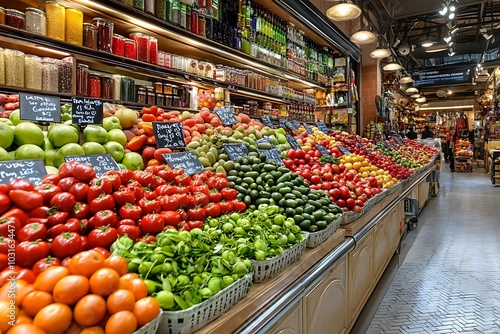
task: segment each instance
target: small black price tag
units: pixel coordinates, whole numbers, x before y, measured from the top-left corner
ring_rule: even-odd
[[[264,115],[261,119],[262,124],[271,128],[274,128],[274,124],[273,123],[270,119],[269,117],[265,116]]]
[[[44,161],[40,159],[34,159],[32,160],[24,160],[6,161],[0,162],[0,184],[7,184],[11,180],[17,178],[21,178],[29,181],[36,185],[41,184],[43,178],[47,173],[45,167]]]
[[[288,134],[286,134],[286,137],[289,143],[293,149],[300,150],[301,148],[299,144],[296,139],[292,135]]]
[[[384,147],[385,148],[392,151],[392,149],[385,140],[383,140],[378,143],[381,143]]]
[[[337,147],[342,153],[346,155],[350,155],[351,153],[347,148],[341,145],[337,145]]]
[[[231,160],[234,161],[239,157],[245,157],[249,155],[249,152],[245,144],[241,143],[243,144],[223,144],[225,150]]]
[[[393,149],[397,151],[398,149],[399,151],[399,147],[395,144],[397,143],[391,141],[390,143],[389,141],[389,144]]]
[[[230,126],[236,123],[237,121],[231,110],[232,109],[225,107],[227,108],[223,108],[215,110],[215,112],[220,119],[224,126]]]
[[[294,127],[294,130],[296,130],[300,128],[300,123],[298,121],[294,120],[293,119],[292,123]]]
[[[96,154],[94,155],[70,156],[66,156],[65,159],[66,162],[71,161],[77,161],[91,166],[95,171],[97,177],[102,177],[106,172],[120,169],[116,162],[110,154]]]
[[[404,145],[404,143],[402,139],[397,135],[394,135],[393,138],[399,145]]]
[[[305,123],[303,123],[304,126],[307,132],[307,133],[312,135],[313,134],[313,130],[309,124]]]
[[[202,164],[193,152],[178,152],[178,153],[162,154],[163,157],[170,167],[175,168],[183,168],[185,173],[189,175],[193,175],[202,171],[205,169]]]
[[[171,122],[152,122],[153,126],[154,134],[156,138],[156,147],[159,148],[177,148],[177,149],[185,147],[184,132],[181,123]]]
[[[330,155],[324,146],[320,144],[317,144],[315,145],[318,150],[321,154],[323,156],[330,156]]]
[[[61,123],[61,117],[60,98],[52,96],[30,94],[24,93],[19,93],[20,111],[20,119],[25,120],[29,120],[37,122],[46,122]]]
[[[368,155],[372,153],[366,149],[362,144],[358,143],[355,145],[357,146],[363,150],[366,155]]]
[[[72,97],[72,123],[80,125],[95,124],[102,124],[103,118],[103,103],[101,99],[85,98],[76,97]]]
[[[316,121],[316,126],[317,126],[319,130],[326,134],[328,134],[329,130],[325,123],[322,121],[318,121],[317,123]]]
[[[266,155],[268,161],[274,161],[281,165],[283,165],[283,162],[280,156],[280,152],[276,149],[272,149],[268,150],[258,149],[258,153]]]

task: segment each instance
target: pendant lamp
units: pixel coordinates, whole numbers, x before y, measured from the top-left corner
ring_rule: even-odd
[[[373,50],[370,54],[370,57],[373,58],[378,59],[382,59],[390,56],[391,55],[391,51],[388,48],[378,47],[377,48]]]
[[[361,13],[361,9],[356,5],[351,3],[346,0],[344,0],[339,3],[333,6],[326,11],[327,17],[333,21],[347,21],[358,18]]]
[[[415,87],[410,87],[406,89],[406,93],[418,93],[418,89]]]
[[[362,29],[361,29],[357,32],[353,34],[350,38],[351,41],[359,45],[363,45],[372,43],[373,42],[377,39],[377,37],[374,33],[369,30],[365,28],[364,28]]]
[[[401,65],[394,61],[395,60],[391,57],[389,60],[389,63],[384,66],[383,69],[385,71],[395,71],[401,69],[402,67]]]

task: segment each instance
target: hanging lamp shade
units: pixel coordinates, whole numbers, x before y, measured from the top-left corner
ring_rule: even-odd
[[[356,5],[349,2],[345,0],[340,3],[333,6],[326,11],[327,17],[333,21],[347,21],[358,18],[361,13],[361,9]]]
[[[399,80],[399,83],[404,84],[410,83],[414,82],[414,81],[411,76],[408,75],[403,77]]]
[[[418,89],[415,87],[410,87],[406,89],[406,93],[418,93]]]
[[[423,97],[420,97],[414,100],[418,103],[425,103],[426,101],[426,100],[425,96],[421,96]]]
[[[401,69],[402,67],[401,65],[394,61],[394,58],[393,60],[392,57],[389,60],[389,61],[383,68],[384,71],[395,71]]]
[[[413,93],[410,97],[414,99],[416,99],[420,97],[420,94],[418,93],[414,94]]]
[[[391,55],[391,51],[388,48],[378,47],[377,48],[373,50],[370,54],[370,57],[373,58],[378,59],[382,59],[390,56]]]
[[[377,39],[377,36],[372,32],[367,29],[360,29],[359,31],[353,34],[350,38],[351,41],[359,45],[362,45],[369,44],[373,42]]]

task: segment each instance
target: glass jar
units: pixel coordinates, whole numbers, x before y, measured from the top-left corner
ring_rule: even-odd
[[[155,93],[159,93],[162,94],[163,92],[163,83],[159,82],[155,82],[154,85],[154,91]]]
[[[101,78],[101,97],[104,99],[112,100],[113,99],[114,89],[114,81],[112,76],[106,75],[102,75]]]
[[[58,92],[59,84],[59,75],[58,60],[56,59],[46,57],[42,59],[42,90],[50,92]]]
[[[60,93],[72,93],[72,83],[73,65],[71,57],[66,57],[58,62],[59,80],[59,85],[58,89]]]
[[[101,98],[101,77],[99,74],[95,73],[90,73],[89,76],[89,97],[96,98]]]
[[[145,0],[144,3],[144,10],[145,12],[150,14],[155,15],[155,0]]]
[[[130,6],[133,6],[133,0],[122,0],[123,3]]]
[[[149,40],[149,36],[146,35],[141,33],[132,33],[131,35],[130,33],[130,38],[134,40],[136,42],[137,56],[137,60],[145,62],[149,62],[150,52],[149,48],[150,46]]]
[[[196,4],[193,4],[193,6],[191,9],[191,26],[190,31],[195,34],[198,34],[199,32],[198,24],[199,24],[198,8]]]
[[[176,96],[178,95],[178,86],[174,85],[172,85],[171,88],[172,88],[171,93],[171,95]]]
[[[145,105],[147,100],[147,94],[145,89],[141,87],[141,88],[138,89],[136,95],[136,102],[140,104]]]
[[[181,15],[181,2],[180,4],[179,0],[171,0],[170,3],[170,13],[171,23],[178,26],[180,25]]]
[[[88,65],[82,64],[78,64],[76,70],[76,95],[80,97],[85,97],[89,95],[88,93],[89,77],[89,69]]]
[[[154,64],[158,64],[158,43],[157,38],[150,36],[149,37],[149,59],[150,63]]]
[[[19,29],[25,29],[25,15],[23,12],[13,9],[6,9],[5,12],[5,24],[12,27]]]
[[[135,83],[134,79],[130,77],[122,76],[121,81],[121,101],[132,102],[136,101],[135,100]]]
[[[163,89],[163,94],[166,95],[172,95],[172,85],[168,84],[164,84]]]
[[[124,56],[125,52],[125,40],[123,36],[116,34],[114,34],[112,40],[112,53],[119,56]]]
[[[167,16],[167,4],[168,0],[155,0],[155,16],[163,20],[166,20]]]
[[[161,94],[162,93],[157,93],[156,96],[156,105],[159,106],[164,106],[165,104],[165,95]]]
[[[124,55],[126,58],[133,59],[137,59],[136,43],[134,40],[130,39],[124,39]]]
[[[186,8],[186,30],[190,32],[191,31],[192,21],[192,13],[191,6],[187,5]]]
[[[29,55],[25,55],[24,78],[24,84],[25,88],[41,90],[42,88],[42,59],[35,55],[31,55],[27,54]]]
[[[174,106],[173,105],[173,97],[170,95],[165,95],[165,106],[170,107]]]
[[[172,55],[169,53],[165,53],[164,58],[164,67],[167,68],[172,68]]]
[[[180,101],[179,96],[173,96],[173,100],[172,105],[174,107],[180,107]]]
[[[5,85],[5,66],[4,53],[4,49],[2,48],[0,48],[0,85]]]
[[[96,26],[90,23],[84,23],[83,26],[83,46],[96,50],[97,48],[98,30]]]
[[[165,52],[163,51],[158,51],[158,58],[157,65],[163,67],[165,66]]]
[[[22,52],[17,50],[5,49],[4,51],[5,73],[5,83],[7,86],[24,87],[24,82],[25,54]]]
[[[5,23],[6,16],[5,9],[2,7],[0,7],[0,25],[4,25]]]
[[[46,36],[46,19],[45,12],[36,8],[28,7],[25,12],[25,17],[26,21],[25,23],[27,32],[28,31],[39,35]]]
[[[149,105],[154,105],[155,103],[155,96],[154,87],[150,86],[147,86],[146,89],[146,94],[147,102],[145,102]]]
[[[113,36],[114,24],[106,19],[100,18],[94,18],[93,21],[94,25],[96,26],[98,31],[97,46],[98,50],[111,53],[112,51],[112,40]]]
[[[206,37],[206,19],[204,14],[200,12],[198,14],[198,35],[202,37]]]
[[[122,76],[120,75],[116,75],[116,74],[112,76],[113,80],[113,100],[118,101],[122,100],[121,99],[121,80]]]
[[[80,10],[72,8],[66,8],[65,17],[65,38],[66,42],[76,45],[83,45],[83,14]]]
[[[184,29],[186,29],[187,13],[186,4],[182,3],[180,5],[180,13],[179,26]]]
[[[144,11],[145,7],[145,1],[143,0],[133,0],[133,7],[134,7],[140,10]]]
[[[64,41],[65,39],[65,7],[56,3],[52,1],[48,1],[45,6],[45,10],[47,23],[47,29],[46,27],[47,37],[48,37]]]

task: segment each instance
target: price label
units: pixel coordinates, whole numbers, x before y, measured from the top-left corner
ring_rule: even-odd
[[[337,147],[342,153],[346,155],[350,155],[351,153],[347,148],[341,145],[337,145]]]
[[[307,133],[312,135],[313,134],[313,130],[309,124],[305,123],[303,123],[304,126],[307,132]]]
[[[300,128],[300,123],[298,121],[294,120],[293,119],[292,123],[294,127],[295,131],[296,130]]]
[[[283,165],[283,162],[280,156],[280,152],[276,149],[265,150],[263,149],[257,149],[258,153],[266,155],[268,161],[274,161],[281,165]]]
[[[317,144],[315,145],[318,150],[321,154],[323,156],[330,156],[330,155],[324,146],[320,144]]]
[[[39,95],[23,93],[19,93],[20,109],[20,119],[25,120],[29,120],[39,122],[46,122],[61,123],[61,117],[60,98],[51,96]]]
[[[372,153],[366,149],[362,144],[358,143],[355,145],[357,146],[363,150],[366,155],[368,155]]]
[[[72,97],[72,123],[80,125],[95,124],[102,124],[103,118],[103,103],[101,99],[83,98],[76,97]]]
[[[66,162],[71,161],[77,161],[91,166],[95,171],[97,177],[102,177],[106,172],[120,169],[116,162],[110,154],[96,154],[94,155],[70,156],[66,156],[65,159]]]
[[[184,172],[189,175],[193,175],[202,171],[205,169],[202,164],[193,152],[180,152],[179,153],[161,154],[170,167],[175,168],[183,168]]]
[[[220,119],[224,126],[230,126],[236,123],[237,121],[231,110],[232,109],[225,107],[227,108],[223,108],[215,110],[215,112]]]
[[[7,184],[11,180],[17,178],[21,178],[29,181],[36,185],[41,184],[43,177],[47,174],[44,163],[43,159],[35,159],[31,160],[24,160],[6,161],[0,162],[0,184]]]
[[[393,149],[397,151],[398,149],[399,151],[399,147],[395,144],[397,143],[392,142],[389,142],[389,144]]]
[[[185,148],[184,132],[181,123],[167,122],[153,122],[153,127],[154,133],[156,140],[156,148]]]
[[[287,121],[283,119],[279,119],[278,121],[279,125],[279,127],[283,128],[287,127]]]
[[[270,119],[269,117],[265,116],[264,115],[261,119],[262,124],[271,128],[274,128],[274,124],[273,123]]]
[[[392,149],[385,140],[383,140],[379,143],[383,143],[382,144],[386,149],[391,150],[392,150]]]
[[[317,126],[319,130],[326,134],[328,134],[329,130],[325,123],[322,121],[318,121],[317,123],[316,121],[316,126]]]
[[[400,145],[404,145],[404,143],[402,139],[397,135],[393,136],[393,139]]]
[[[293,149],[300,150],[301,148],[299,144],[296,139],[292,135],[288,134],[286,134],[286,137],[289,143]]]
[[[224,148],[230,159],[234,161],[239,157],[245,157],[249,155],[249,153],[247,148],[245,144],[223,144]]]

